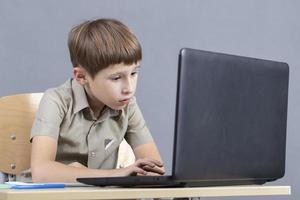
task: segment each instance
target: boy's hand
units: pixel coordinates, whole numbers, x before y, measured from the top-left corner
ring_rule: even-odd
[[[133,164],[125,168],[121,169],[121,175],[126,176],[147,175],[163,175],[165,172],[163,168],[163,164],[159,161],[153,159],[147,158],[142,158],[144,159],[139,159]]]

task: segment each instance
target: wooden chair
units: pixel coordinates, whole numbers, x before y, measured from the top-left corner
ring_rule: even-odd
[[[30,163],[31,145],[29,141],[30,133],[35,114],[39,104],[41,98],[43,94],[41,93],[32,93],[30,94],[22,94],[11,96],[1,97],[0,100],[0,171],[7,174],[16,175],[25,170],[30,168]]]
[[[31,129],[36,112],[40,101],[42,97],[43,93],[30,93],[26,94],[22,94],[10,96],[2,97],[0,99],[0,172],[14,176],[20,174],[21,172],[30,168],[30,164],[31,144],[29,141]],[[119,152],[118,153],[119,157],[117,167],[125,167],[134,162],[135,158],[133,152],[131,148],[124,139],[119,148]]]

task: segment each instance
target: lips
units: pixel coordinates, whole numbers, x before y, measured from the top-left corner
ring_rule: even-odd
[[[119,102],[123,104],[128,104],[131,98],[127,98],[127,99],[120,100]]]

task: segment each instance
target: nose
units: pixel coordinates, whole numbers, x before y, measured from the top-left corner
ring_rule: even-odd
[[[133,80],[128,79],[128,81],[127,79],[123,87],[122,92],[122,93],[126,94],[130,94],[134,92],[134,84]]]

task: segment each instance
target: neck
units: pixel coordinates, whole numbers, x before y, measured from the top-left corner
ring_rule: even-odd
[[[94,113],[95,117],[98,118],[102,115],[101,114],[105,107],[105,105],[94,97],[88,88],[84,87],[88,102],[90,107]]]

